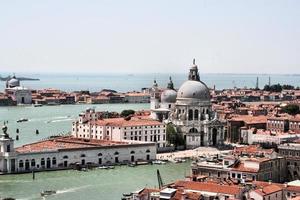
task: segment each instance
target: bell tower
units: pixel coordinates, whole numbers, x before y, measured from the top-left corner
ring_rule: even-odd
[[[151,93],[150,102],[150,109],[157,109],[159,106],[160,95],[157,82],[155,81],[157,80],[154,80],[153,85],[151,89],[150,95]]]
[[[8,172],[8,173],[16,171],[15,160],[14,141],[12,138],[10,138],[7,132],[7,126],[4,125],[2,129],[2,133],[3,132],[0,136],[0,171],[4,172]]]

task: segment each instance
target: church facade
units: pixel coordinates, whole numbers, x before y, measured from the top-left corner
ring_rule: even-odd
[[[186,147],[189,149],[204,146],[216,146],[221,144],[225,141],[224,124],[218,118],[216,114],[212,109],[209,87],[205,83],[201,81],[198,70],[198,66],[196,65],[194,60],[192,65],[189,71],[188,80],[183,83],[180,88],[176,92],[171,77],[166,90],[161,91],[159,88],[155,80],[151,92],[151,114],[152,118],[168,123],[172,123],[178,132],[182,134],[186,142]]]

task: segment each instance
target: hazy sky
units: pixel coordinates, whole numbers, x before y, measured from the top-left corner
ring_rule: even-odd
[[[195,57],[201,72],[210,73],[220,72],[239,73],[300,73],[300,1],[278,0],[238,0],[234,1],[226,0],[148,0],[109,0],[105,1],[97,0],[48,0],[0,0],[0,72],[85,72],[89,73],[114,72],[139,73],[144,72],[185,73]]]

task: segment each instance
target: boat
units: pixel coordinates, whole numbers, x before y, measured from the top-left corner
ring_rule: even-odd
[[[56,191],[52,190],[46,190],[41,192],[41,196],[47,196],[51,195],[56,194]]]
[[[152,161],[152,164],[158,164],[156,165],[166,164],[166,162],[159,160],[156,160]]]
[[[98,169],[108,169],[108,167],[106,166],[99,166]]]
[[[22,119],[17,120],[17,123],[25,122],[29,120],[25,118],[20,118]]]
[[[50,106],[54,106],[61,105],[59,103],[55,102],[48,102],[47,105]]]
[[[116,167],[114,166],[107,166],[109,170],[110,169],[114,169]]]
[[[88,170],[89,169],[82,167],[84,168],[82,168],[77,171],[80,171],[87,172]]]
[[[128,166],[131,167],[135,167],[138,166],[134,163],[129,163]]]
[[[37,107],[42,107],[44,105],[40,104],[35,104],[32,106]]]

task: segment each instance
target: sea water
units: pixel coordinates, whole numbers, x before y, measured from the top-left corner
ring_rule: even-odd
[[[135,91],[139,91],[144,87],[151,87],[154,79],[156,79],[160,87],[166,87],[169,80],[169,76],[171,76],[174,82],[175,88],[179,88],[182,83],[187,79],[187,73],[178,74],[166,73],[162,74],[156,73],[158,74],[67,74],[15,74],[18,76],[24,76],[34,78],[40,78],[40,81],[22,81],[21,84],[26,87],[33,89],[54,88],[69,92],[81,90],[89,90],[93,92],[102,90],[103,89],[112,89],[120,92]],[[248,88],[254,88],[256,85],[257,76],[259,79],[259,87],[261,88],[269,82],[269,76],[271,79],[271,84],[288,84],[296,86],[300,86],[300,75],[287,74],[283,75],[277,74],[200,74],[201,80],[206,83],[209,87],[219,89],[238,87],[241,88],[247,87]],[[0,82],[0,91],[3,91],[5,87],[5,82]],[[3,77],[8,74],[1,74]]]

